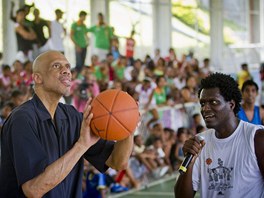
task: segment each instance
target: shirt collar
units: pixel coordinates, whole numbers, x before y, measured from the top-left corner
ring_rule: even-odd
[[[42,102],[36,94],[34,94],[32,98],[32,101],[36,109],[37,113],[41,119],[42,120],[44,121],[45,120],[51,119],[51,117],[48,111]],[[61,104],[60,103],[57,107],[57,108],[55,112],[55,119],[60,119],[60,120],[64,119],[68,119],[67,118],[64,111],[63,110],[61,106]]]

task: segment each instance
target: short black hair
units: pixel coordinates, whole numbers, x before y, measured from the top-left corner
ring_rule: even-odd
[[[84,16],[88,15],[86,14],[88,13],[84,11],[80,11],[79,16],[79,17]]]
[[[25,12],[25,9],[24,8],[20,8],[16,11],[16,15],[17,14],[21,12]]]
[[[257,84],[258,83],[256,83],[252,80],[246,80],[243,84],[241,90],[243,92],[247,86],[255,86],[257,93],[259,89],[259,88]]]
[[[17,89],[13,89],[15,90],[12,90],[11,94],[11,98],[15,98],[19,96],[23,95],[23,92]]]
[[[234,78],[233,79],[230,75],[216,72],[211,74],[207,77],[201,80],[201,84],[198,93],[199,99],[200,97],[201,91],[204,89],[219,88],[220,92],[220,94],[224,97],[225,101],[229,101],[234,100],[235,102],[235,107],[233,111],[234,111],[235,115],[239,112],[241,104],[242,96],[239,88],[237,83]]]

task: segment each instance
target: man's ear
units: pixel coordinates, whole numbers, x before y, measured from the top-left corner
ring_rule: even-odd
[[[33,79],[36,84],[41,84],[42,82],[42,78],[40,74],[38,73],[33,73],[32,76]]]
[[[230,107],[233,111],[236,105],[235,101],[233,99],[228,103],[230,103]]]

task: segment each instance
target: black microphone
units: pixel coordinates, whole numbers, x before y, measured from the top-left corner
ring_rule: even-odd
[[[179,168],[179,172],[181,175],[185,173],[186,172],[189,165],[193,158],[193,155],[189,153],[188,153],[184,160]],[[199,135],[197,135],[197,136],[199,140],[200,141],[204,140],[204,137]]]

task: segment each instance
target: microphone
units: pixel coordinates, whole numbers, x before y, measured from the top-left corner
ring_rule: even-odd
[[[189,165],[193,158],[193,155],[189,153],[188,153],[181,165],[178,170],[179,170],[179,172],[181,175],[185,173],[186,172]],[[197,136],[199,140],[200,141],[204,140],[204,137],[199,135],[197,135]]]

